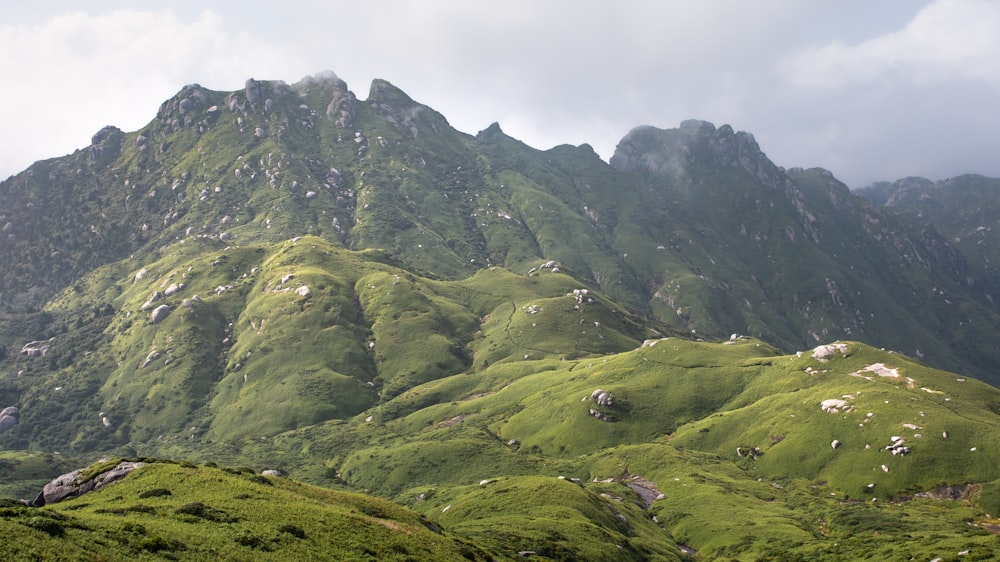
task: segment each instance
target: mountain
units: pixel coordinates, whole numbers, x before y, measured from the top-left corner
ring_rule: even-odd
[[[281,469],[298,481],[381,496],[440,526],[473,555],[511,560],[524,550],[549,559],[681,559],[691,556],[841,558],[985,550],[997,521],[1000,391],[973,378],[997,385],[999,319],[992,299],[990,270],[943,228],[853,194],[827,170],[782,169],[770,161],[750,134],[696,120],[674,129],[635,128],[606,163],[587,145],[535,150],[491,125],[474,136],[452,129],[445,117],[380,79],[362,101],[334,74],[322,74],[291,84],[253,80],[234,93],[187,85],[139,132],[103,128],[84,150],[41,162],[0,184],[0,436],[3,493],[26,498],[51,478],[100,456],[181,459],[202,477],[215,465]],[[175,506],[163,504],[141,525],[170,544]],[[65,534],[85,542],[106,525],[82,511]],[[269,528],[243,529],[272,546],[285,540]],[[5,519],[46,518],[14,506]],[[115,541],[127,552],[138,553],[141,540]],[[57,503],[40,514],[74,511]],[[189,547],[203,538],[172,538]],[[903,516],[887,500],[904,501]]]
[[[858,190],[858,194],[885,208],[916,215],[931,225],[964,254],[977,279],[984,283],[991,300],[1000,288],[1000,252],[1000,240],[993,233],[1000,207],[1000,180],[970,174],[936,182],[922,178],[906,178],[893,182],[883,182]]]

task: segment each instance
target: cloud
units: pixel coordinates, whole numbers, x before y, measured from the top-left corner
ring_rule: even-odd
[[[938,0],[929,4],[899,27],[849,45],[838,40],[803,48],[779,60],[775,67],[774,114],[766,118],[778,133],[770,146],[784,165],[818,165],[828,168],[852,186],[911,175],[922,175],[936,179],[967,172],[994,174],[1000,172],[989,155],[988,147],[997,145],[1000,116],[992,108],[1000,92],[1000,3],[984,0]],[[779,106],[786,117],[783,122],[777,112]]]
[[[1000,3],[989,0],[844,0],[835,4],[819,0],[719,0],[712,2],[621,0],[511,0],[505,3],[452,0],[349,2],[290,0],[278,10],[221,0],[206,12],[194,0],[151,0],[147,5],[170,6],[147,11],[123,10],[100,14],[75,12],[38,20],[37,11],[0,27],[0,49],[19,56],[0,59],[0,73],[10,82],[0,93],[0,178],[23,169],[36,159],[60,155],[87,145],[92,134],[108,123],[134,131],[154,117],[157,106],[191,81],[216,90],[238,90],[247,78],[294,80],[328,69],[336,72],[363,99],[373,78],[386,78],[418,101],[436,108],[458,129],[471,134],[497,120],[508,134],[542,150],[561,143],[589,143],[607,160],[619,139],[636,125],[674,127],[687,118],[698,118],[752,132],[770,157],[782,166],[824,166],[852,185],[918,173],[936,179],[972,170],[1000,176],[1000,166],[987,149],[997,146],[1000,114],[992,110],[1000,90]],[[130,5],[119,0],[101,0],[100,6]]]
[[[801,51],[788,61],[788,76],[794,85],[806,88],[835,89],[850,89],[890,80],[920,85],[957,79],[981,82],[993,88],[1000,87],[1000,3],[989,0],[938,0],[925,7],[901,30],[878,36],[855,45],[846,45],[839,41]]]
[[[228,32],[220,16],[208,10],[185,22],[169,11],[116,11],[100,15],[75,12],[57,15],[39,24],[8,25],[0,27],[0,51],[17,55],[0,58],[0,75],[17,80],[0,91],[0,114],[6,134],[0,137],[0,178],[22,170],[37,158],[57,156],[89,144],[90,136],[108,123],[134,131],[152,119],[158,106],[194,76],[212,77],[213,82],[238,86],[257,69],[277,69],[281,64],[281,50],[245,35]]]

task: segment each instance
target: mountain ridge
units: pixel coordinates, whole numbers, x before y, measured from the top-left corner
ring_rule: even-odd
[[[872,504],[948,486],[975,485],[967,501],[936,510],[916,501],[910,509],[921,521],[990,523],[997,509],[1000,391],[971,377],[997,385],[1000,327],[986,263],[929,220],[863,199],[823,169],[782,168],[771,162],[751,134],[693,119],[674,129],[640,126],[625,136],[607,163],[585,145],[536,150],[505,134],[496,122],[474,135],[454,130],[445,117],[384,80],[372,81],[368,100],[360,100],[332,73],[289,84],[252,79],[233,93],[186,85],[138,132],[104,127],[85,150],[35,164],[0,185],[0,345],[0,407],[16,407],[0,437],[10,467],[63,466],[57,457],[147,456],[280,469],[307,482],[379,494],[462,531],[498,559],[543,544],[550,558],[685,558],[688,546],[706,556],[838,556],[826,539],[839,533],[853,553],[894,557],[906,550],[981,546],[986,539],[960,524],[936,539],[908,527],[885,542],[866,543],[860,519],[899,524],[891,513]],[[746,500],[739,513],[778,522],[766,532],[717,520],[735,496]],[[536,492],[556,499],[551,516],[535,522],[524,509]],[[585,533],[602,533],[622,550],[602,551]],[[618,502],[640,502],[642,510],[616,508]]]

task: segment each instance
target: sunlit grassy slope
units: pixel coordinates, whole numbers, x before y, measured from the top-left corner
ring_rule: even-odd
[[[278,477],[267,477],[241,471],[157,462],[139,469],[123,481],[80,498],[36,510],[9,504],[0,507],[0,527],[3,531],[0,555],[6,560],[309,560],[489,560],[487,552],[411,511],[384,500],[308,486]]]
[[[524,507],[541,526],[547,486],[565,483],[557,477],[579,478],[586,489],[642,507],[643,521],[653,518],[675,543],[710,557],[800,556],[806,559],[921,556],[972,551],[989,560],[993,538],[988,530],[997,511],[998,393],[994,388],[953,374],[930,369],[902,355],[847,341],[822,361],[810,351],[786,356],[752,338],[719,345],[671,338],[652,341],[632,351],[598,358],[512,362],[423,384],[348,422],[277,436],[269,446],[290,454],[314,455],[348,484],[385,495],[489,541],[523,541],[525,537],[505,530],[518,510],[494,494],[525,494]],[[591,396],[596,389],[610,391],[616,399],[610,407],[597,406]],[[886,448],[902,438],[909,453],[895,455]],[[549,478],[541,489],[531,475]],[[303,476],[320,474],[314,469],[302,467]],[[645,497],[636,496],[637,486],[648,491]]]

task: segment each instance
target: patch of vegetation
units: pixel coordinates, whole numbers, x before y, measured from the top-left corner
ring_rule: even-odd
[[[186,515],[209,521],[223,523],[231,523],[238,520],[224,511],[212,507],[200,502],[193,502],[184,505],[176,509],[174,512],[180,515]]]

